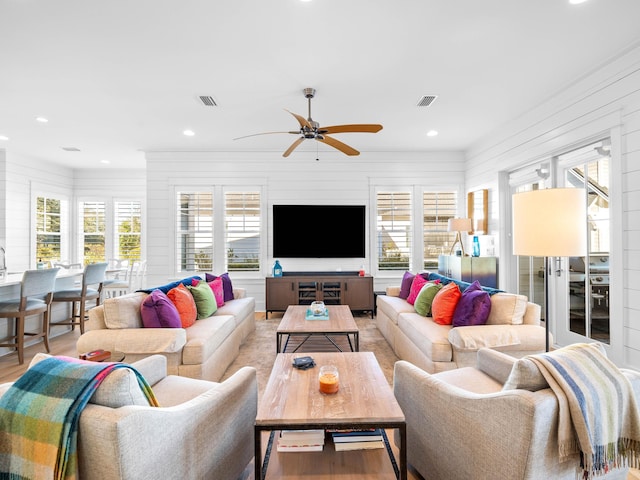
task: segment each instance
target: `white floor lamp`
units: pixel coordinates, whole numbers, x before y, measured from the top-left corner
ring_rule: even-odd
[[[549,257],[557,257],[555,273],[558,277],[561,272],[560,257],[578,257],[587,255],[586,218],[586,201],[585,190],[580,188],[551,188],[514,194],[512,198],[513,226],[513,255],[545,257],[545,314],[546,350],[549,351],[549,328],[550,320],[547,293],[549,269]]]

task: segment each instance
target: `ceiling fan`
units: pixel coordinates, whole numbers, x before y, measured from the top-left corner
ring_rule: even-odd
[[[299,130],[283,132],[267,132],[244,136],[233,139],[235,140],[260,135],[279,133],[284,133],[300,135],[287,150],[282,155],[286,157],[306,139],[314,139],[332,147],[350,156],[359,155],[359,151],[342,142],[340,142],[327,134],[360,132],[369,133],[375,133],[383,129],[382,125],[376,124],[351,124],[322,127],[315,121],[311,117],[311,99],[314,98],[316,91],[314,88],[304,88],[303,92],[308,101],[308,118],[306,119],[302,116],[284,109],[296,118],[300,125]]]

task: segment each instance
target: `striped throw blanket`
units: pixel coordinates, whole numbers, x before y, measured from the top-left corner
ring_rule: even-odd
[[[158,406],[155,398],[145,379],[133,368],[127,364],[90,362],[68,357],[50,357],[31,366],[5,393],[0,399],[0,479],[20,480],[25,479],[77,479],[77,431],[80,414],[97,388],[109,373],[119,368],[131,368],[136,374],[139,383],[151,406]]]
[[[640,414],[631,383],[595,344],[580,343],[571,345],[548,353],[529,356],[536,364],[558,398],[559,408],[558,442],[561,461],[573,453],[580,453],[580,465],[577,478],[589,479],[620,467],[640,467]]]

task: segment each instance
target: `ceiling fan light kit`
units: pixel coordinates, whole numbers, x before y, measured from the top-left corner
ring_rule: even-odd
[[[381,124],[350,124],[321,127],[319,123],[313,120],[311,116],[311,101],[315,96],[316,90],[313,88],[306,88],[302,90],[304,95],[308,100],[308,119],[302,116],[285,109],[289,113],[298,121],[300,127],[299,130],[284,132],[268,132],[240,137],[236,138],[235,140],[252,136],[277,133],[285,133],[299,135],[299,138],[295,140],[291,146],[283,153],[283,157],[288,157],[292,152],[296,148],[306,139],[314,139],[338,150],[347,155],[352,156],[359,155],[359,151],[340,141],[327,134],[346,133],[375,133],[379,131],[383,128]]]

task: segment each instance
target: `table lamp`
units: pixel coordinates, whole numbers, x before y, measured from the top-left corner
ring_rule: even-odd
[[[556,276],[561,274],[560,257],[576,257],[585,256],[587,252],[586,215],[586,194],[583,188],[552,188],[518,193],[512,196],[513,228],[513,255],[544,257],[545,273],[544,277],[545,293],[545,313],[546,351],[549,351],[549,311],[547,295],[548,283],[547,277],[549,270],[548,261],[549,257],[557,257]]]
[[[464,245],[461,239],[461,231],[471,231],[472,227],[472,222],[470,218],[449,218],[448,221],[448,232],[456,232],[456,237],[450,251],[450,255],[453,255],[455,245],[459,242],[461,246],[462,256],[465,256]]]

